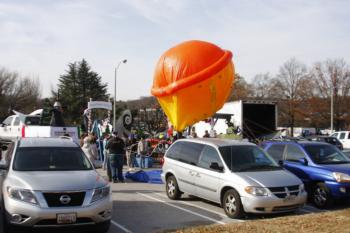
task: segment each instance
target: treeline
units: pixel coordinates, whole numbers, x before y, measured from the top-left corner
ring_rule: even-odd
[[[348,64],[342,59],[330,59],[322,62],[318,62],[309,67],[294,58],[285,62],[280,68],[278,73],[273,75],[269,73],[259,74],[255,76],[251,83],[247,83],[243,78],[238,75],[235,81],[236,86],[233,90],[231,95],[230,100],[245,99],[263,99],[276,101],[278,104],[279,118],[279,126],[292,127],[296,126],[322,128],[329,128],[331,123],[331,97],[333,97],[334,121],[334,129],[349,129],[350,121],[350,69]]]
[[[258,74],[249,82],[237,73],[234,82],[234,87],[228,101],[243,99],[254,99],[276,101],[278,105],[278,125],[288,127],[300,126],[305,127],[329,128],[331,119],[331,97],[333,97],[334,115],[334,129],[348,129],[350,125],[350,68],[344,59],[338,59],[328,60],[316,63],[309,67],[295,58],[291,58],[280,66],[278,73],[274,74],[266,73]],[[82,114],[90,98],[94,100],[113,101],[107,92],[107,83],[103,83],[101,77],[92,69],[84,59],[82,61],[69,63],[65,74],[61,75],[56,89],[52,93],[52,98],[42,99],[40,83],[38,79],[22,77],[15,72],[11,72],[5,69],[0,69],[0,119],[8,115],[12,108],[26,113],[54,102],[57,97],[65,108],[65,117],[70,124],[80,124]],[[148,108],[159,109],[159,105],[154,97],[142,97],[137,100],[117,101],[117,114],[126,108],[131,109],[134,116],[139,117],[139,110]]]

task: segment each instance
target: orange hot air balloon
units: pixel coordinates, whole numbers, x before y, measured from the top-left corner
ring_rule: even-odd
[[[234,67],[232,61],[232,52],[224,50],[213,44],[207,42],[194,40],[181,43],[165,52],[160,58],[157,64],[154,75],[153,86],[151,92],[158,100],[165,113],[176,130],[181,131],[188,126],[212,116],[218,110],[222,107],[230,93],[234,78]]]

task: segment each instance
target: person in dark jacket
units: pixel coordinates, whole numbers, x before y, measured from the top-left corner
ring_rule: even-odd
[[[109,151],[109,163],[110,165],[112,178],[114,183],[118,182],[118,181],[123,183],[124,182],[124,178],[122,172],[124,162],[125,144],[123,140],[117,136],[117,132],[113,132],[113,136],[107,143],[107,144],[105,148]]]
[[[64,127],[65,125],[62,114],[62,107],[60,103],[56,101],[54,104],[54,108],[51,110],[50,111],[51,117],[50,126]]]

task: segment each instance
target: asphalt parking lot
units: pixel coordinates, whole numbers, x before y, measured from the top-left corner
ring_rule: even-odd
[[[126,183],[111,183],[114,204],[112,220],[110,229],[107,233],[136,233],[167,232],[173,230],[202,225],[222,224],[235,223],[254,220],[264,218],[272,218],[280,216],[285,216],[297,214],[306,214],[327,211],[318,209],[308,204],[297,212],[283,215],[248,215],[245,219],[239,220],[231,219],[226,216],[222,208],[217,204],[210,202],[191,196],[183,195],[181,200],[175,201],[168,199],[165,192],[164,184],[154,184],[134,182],[126,179]],[[346,208],[350,208],[350,203],[335,206],[332,210]],[[106,172],[100,169],[99,172],[106,177]]]

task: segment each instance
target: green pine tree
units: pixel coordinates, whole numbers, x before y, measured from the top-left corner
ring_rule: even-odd
[[[87,108],[87,104],[90,99],[102,101],[108,101],[107,87],[107,83],[102,83],[101,77],[95,72],[93,71],[84,58],[81,62],[68,63],[68,69],[65,74],[60,76],[58,86],[59,100],[64,107],[64,111],[63,115],[65,120],[68,124],[74,124],[72,123],[80,124],[82,120],[82,115],[85,108]]]

